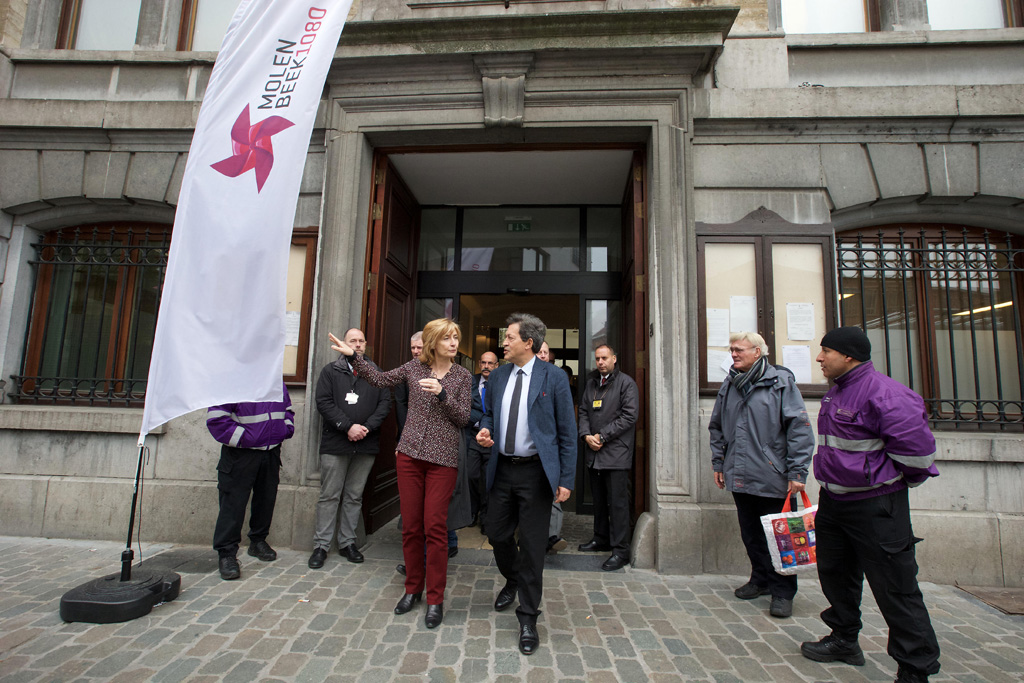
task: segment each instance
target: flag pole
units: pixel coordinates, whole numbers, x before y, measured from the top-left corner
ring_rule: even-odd
[[[134,559],[134,553],[132,547],[133,532],[140,484],[144,461],[145,447],[145,437],[143,436],[138,445],[138,458],[137,469],[135,478],[130,513],[126,547],[121,556],[121,566],[120,582],[130,581],[132,572],[132,563]]]
[[[145,455],[145,433],[138,442],[138,460],[131,505],[126,548],[121,555],[121,574],[112,574],[86,582],[65,593],[60,601],[60,617],[67,622],[112,623],[128,621],[148,614],[157,603],[173,601],[180,592],[181,579],[178,573],[141,570],[132,579],[132,565],[134,558],[132,547],[134,526]]]

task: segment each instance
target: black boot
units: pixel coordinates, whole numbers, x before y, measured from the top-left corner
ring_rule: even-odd
[[[816,642],[804,642],[801,646],[801,652],[805,658],[820,662],[827,662],[840,661],[857,666],[864,666],[865,658],[862,650],[856,641],[847,641],[831,634]]]
[[[443,603],[435,605],[428,604],[425,619],[425,625],[431,629],[435,628],[442,623],[443,617]]]
[[[404,614],[412,610],[416,603],[420,602],[422,598],[422,591],[421,593],[411,594],[405,594],[399,601],[394,609],[394,613],[398,615]]]

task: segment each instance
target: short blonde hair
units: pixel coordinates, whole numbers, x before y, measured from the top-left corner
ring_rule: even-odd
[[[768,347],[763,337],[759,334],[755,332],[741,332],[730,334],[729,339],[730,343],[737,341],[745,341],[751,344],[753,348],[758,348],[763,356],[768,356]]]
[[[452,320],[447,318],[433,320],[427,323],[423,330],[423,341],[424,345],[420,355],[420,361],[427,365],[431,365],[434,360],[436,346],[443,338],[451,333],[453,333],[461,339],[461,331],[459,325]]]

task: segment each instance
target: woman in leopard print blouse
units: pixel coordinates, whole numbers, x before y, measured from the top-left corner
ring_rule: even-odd
[[[395,608],[396,615],[408,612],[420,601],[425,586],[427,591],[427,612],[424,623],[432,629],[442,622],[448,557],[447,540],[447,510],[456,484],[460,438],[470,417],[472,374],[455,362],[460,338],[460,327],[451,319],[438,319],[427,324],[423,331],[423,350],[420,357],[388,372],[378,370],[337,337],[330,335],[333,349],[351,357],[353,368],[373,386],[390,387],[403,383],[409,388],[408,413],[396,454],[396,464],[403,528],[403,553],[407,570],[404,595]]]

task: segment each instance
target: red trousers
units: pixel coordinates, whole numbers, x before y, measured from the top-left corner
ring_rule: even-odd
[[[406,569],[405,593],[410,594],[420,593],[426,585],[427,605],[443,604],[446,585],[448,557],[447,528],[448,507],[457,481],[457,469],[443,466],[412,458],[399,451],[396,458],[397,479],[400,498],[400,507],[403,521],[402,543]],[[424,551],[426,555],[426,565],[424,569]]]

